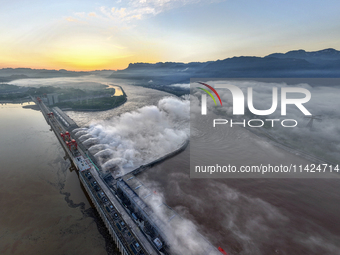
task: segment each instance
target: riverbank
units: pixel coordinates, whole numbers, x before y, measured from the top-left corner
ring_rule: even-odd
[[[21,104],[29,102],[33,102],[31,96],[34,98],[39,97],[51,106],[57,106],[63,110],[67,111],[92,112],[107,111],[119,107],[127,102],[127,96],[123,88],[119,85],[104,85],[97,89],[93,89],[89,90],[85,89],[65,88],[61,88],[52,86],[35,88],[29,88],[25,95],[21,95],[3,94],[4,99],[0,97],[0,104]],[[18,87],[16,86],[10,85],[13,87]]]
[[[121,102],[113,107],[104,108],[98,109],[92,108],[94,109],[85,109],[79,108],[81,109],[73,108],[69,108],[71,107],[65,108],[61,108],[61,110],[66,111],[84,112],[95,112],[111,110],[115,108],[119,107],[127,102],[127,98],[125,98],[124,101]]]
[[[15,99],[11,100],[1,100],[0,98],[0,104],[20,104],[34,102],[30,99],[24,100]]]
[[[105,111],[113,109],[118,107],[124,104],[127,100],[127,96],[125,92],[122,87],[118,85],[110,86],[106,85],[107,87],[103,90],[104,94],[98,95],[98,91],[95,91],[96,96],[91,97],[87,96],[86,97],[73,99],[66,101],[62,101],[54,104],[53,106],[57,106],[61,109],[69,111],[91,112],[100,111]],[[119,89],[113,88],[118,87]]]

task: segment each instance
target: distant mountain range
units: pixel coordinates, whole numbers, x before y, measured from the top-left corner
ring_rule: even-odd
[[[73,77],[87,75],[91,74],[88,72],[82,72],[68,71],[64,69],[56,70],[39,69],[23,68],[2,68],[4,69],[0,69],[0,82],[7,82],[18,79],[33,78],[43,78],[64,77]]]
[[[245,56],[229,58],[221,60],[205,62],[179,63],[169,62],[152,64],[146,63],[139,63],[131,64],[125,69],[114,72],[110,77],[115,78],[129,78],[151,80],[154,82],[158,80],[174,82],[174,80],[188,80],[189,78],[202,77],[212,78],[213,77],[219,78],[224,77],[237,77],[242,78],[247,77],[251,78],[262,77],[310,77],[340,77],[340,52],[332,48],[313,52],[307,52],[303,50],[292,51],[285,53],[276,53],[263,57],[245,57]],[[177,78],[173,77],[175,74]]]
[[[168,85],[176,83],[189,83],[191,78],[340,78],[340,51],[330,48],[318,51],[308,52],[301,50],[290,51],[286,53],[274,53],[264,57],[253,57],[245,56],[229,58],[222,60],[203,62],[180,63],[174,62],[161,62],[153,64],[147,63],[132,63],[124,70],[113,71],[107,70],[87,72],[76,72],[64,70],[55,70],[20,68],[15,69],[9,68],[0,69],[0,82],[4,82],[16,79],[29,78],[73,77],[93,74],[113,78],[121,78],[135,80],[135,85],[139,85],[168,91],[174,93],[174,88],[169,88]],[[180,91],[180,88],[175,89]]]
[[[318,64],[322,61],[339,61],[340,59],[340,51],[334,50],[336,49],[328,48],[330,49],[319,50],[321,51],[308,52],[301,50],[290,51],[286,53],[276,53],[268,55],[267,57],[271,57],[283,59],[284,58],[303,59],[311,63]]]

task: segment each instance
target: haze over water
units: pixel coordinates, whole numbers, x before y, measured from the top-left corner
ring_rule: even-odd
[[[140,177],[145,185],[163,195],[166,202],[184,217],[193,221],[202,233],[216,246],[220,246],[232,254],[330,254],[339,254],[340,246],[340,210],[339,179],[189,179],[189,160],[190,146],[184,152],[142,173]],[[26,249],[35,249],[37,255],[49,247],[52,254],[60,248],[67,254],[100,254],[105,254],[105,247],[103,239],[98,232],[92,218],[84,217],[79,207],[70,208],[58,188],[64,185],[74,203],[86,202],[76,175],[68,170],[69,162],[62,159],[64,153],[53,133],[48,131],[49,128],[40,112],[22,108],[18,105],[0,106],[0,125],[1,135],[0,158],[2,163],[0,167],[1,181],[1,239],[6,238],[5,246],[1,240],[0,253],[10,255],[12,250],[19,254]],[[134,111],[144,106],[157,104],[158,101],[169,94],[162,92],[110,81],[111,83],[121,85],[128,96],[128,102],[119,108],[103,112],[67,112],[83,128],[104,119],[108,120],[125,112]],[[282,151],[244,129],[229,129],[225,136],[234,147],[225,144],[223,148],[226,152],[241,151],[245,155],[251,155],[256,150],[258,160],[277,157],[283,155],[288,158],[292,156],[288,152]],[[207,141],[201,155],[209,150],[213,153],[213,147]],[[241,137],[242,142],[235,142],[236,137]],[[39,84],[39,80],[35,79],[35,84]],[[104,82],[102,78],[97,82]],[[25,80],[19,82],[24,84]]]

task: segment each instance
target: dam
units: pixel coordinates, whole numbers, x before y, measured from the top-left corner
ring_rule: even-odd
[[[127,174],[119,176],[115,176],[109,173],[104,173],[93,155],[89,152],[87,147],[76,137],[73,131],[79,127],[70,117],[57,107],[50,108],[45,105],[39,97],[37,98],[32,98],[39,107],[44,117],[59,141],[65,152],[77,171],[80,180],[92,202],[120,251],[124,255],[143,255],[153,254],[166,255],[175,254],[171,248],[174,238],[173,231],[181,222],[181,217],[171,208],[158,199],[158,195],[146,188],[136,175],[140,172],[157,163],[180,152],[187,146],[188,142],[184,143],[177,150],[166,155],[146,165],[142,166]],[[215,247],[200,234],[197,231],[185,233],[195,238],[200,245],[201,255],[216,255],[227,254],[223,249]],[[151,207],[157,202],[157,212]]]

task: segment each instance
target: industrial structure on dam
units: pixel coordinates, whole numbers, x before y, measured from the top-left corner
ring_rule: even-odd
[[[151,191],[142,184],[136,175],[143,167],[123,176],[115,177],[110,174],[104,174],[96,161],[95,157],[89,152],[87,147],[78,140],[73,131],[79,126],[61,110],[58,107],[48,108],[39,97],[34,100],[41,110],[47,122],[55,134],[70,160],[78,171],[79,178],[100,216],[118,247],[121,253],[125,255],[174,254],[171,248],[172,240],[174,240],[173,231],[181,222],[181,217],[171,208],[159,200],[157,200],[157,194]],[[209,243],[202,235],[197,232],[191,232],[186,235],[189,235],[199,243],[201,252],[194,254],[211,255],[215,255],[228,254],[221,248],[216,248]],[[158,201],[157,213],[151,208],[150,204]]]

